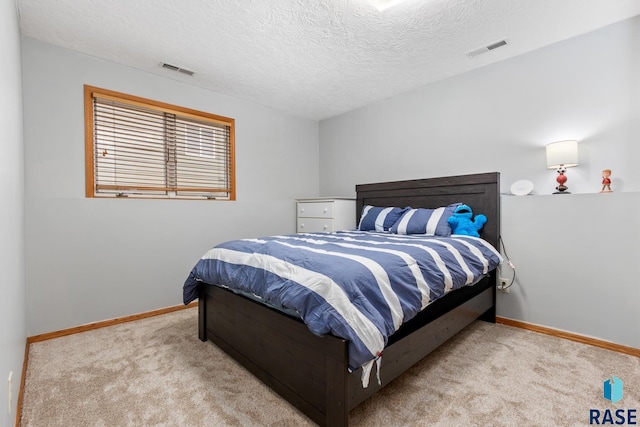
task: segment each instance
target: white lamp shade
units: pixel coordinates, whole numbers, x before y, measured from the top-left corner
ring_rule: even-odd
[[[554,169],[563,166],[568,168],[578,166],[578,142],[574,140],[568,140],[566,141],[562,141],[551,143],[546,146],[546,151],[547,169]]]

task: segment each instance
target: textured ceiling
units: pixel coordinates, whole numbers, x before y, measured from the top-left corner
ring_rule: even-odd
[[[18,0],[21,34],[80,52],[197,85],[214,91],[279,109],[296,115],[321,120],[457,74],[530,51],[561,40],[640,14],[640,0],[409,0],[380,12],[367,0],[38,0]],[[504,38],[508,45],[475,57],[468,57],[465,53]],[[159,67],[162,61],[195,71],[192,77]]]

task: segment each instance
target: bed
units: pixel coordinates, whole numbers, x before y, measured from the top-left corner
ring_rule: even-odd
[[[203,341],[210,340],[320,426],[348,426],[348,412],[397,377],[476,319],[495,323],[496,270],[492,269],[485,274],[471,286],[464,286],[450,292],[431,303],[409,320],[403,323],[386,341],[376,376],[382,381],[364,381],[363,368],[350,369],[349,340],[331,334],[317,335],[297,316],[225,288],[199,281],[197,285],[197,295],[199,307],[199,338]],[[359,221],[364,206],[410,206],[414,208],[436,208],[460,201],[472,207],[475,213],[484,213],[488,219],[479,236],[494,247],[498,247],[500,217],[499,200],[499,173],[484,173],[479,174],[357,185],[356,217]]]

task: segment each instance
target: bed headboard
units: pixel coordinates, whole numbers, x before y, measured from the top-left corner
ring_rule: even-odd
[[[414,208],[435,208],[457,202],[465,203],[473,209],[474,214],[485,214],[488,220],[481,231],[481,236],[498,249],[500,223],[499,192],[500,176],[498,172],[487,173],[413,180],[388,182],[356,185],[357,200],[356,205],[356,223],[358,223],[364,205],[383,206],[396,206],[401,207],[410,206]]]

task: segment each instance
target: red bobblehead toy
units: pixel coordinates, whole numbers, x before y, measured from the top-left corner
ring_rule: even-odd
[[[606,192],[612,192],[611,187],[610,189],[611,181],[610,177],[611,173],[611,169],[604,169],[602,172],[602,186],[601,193]]]

